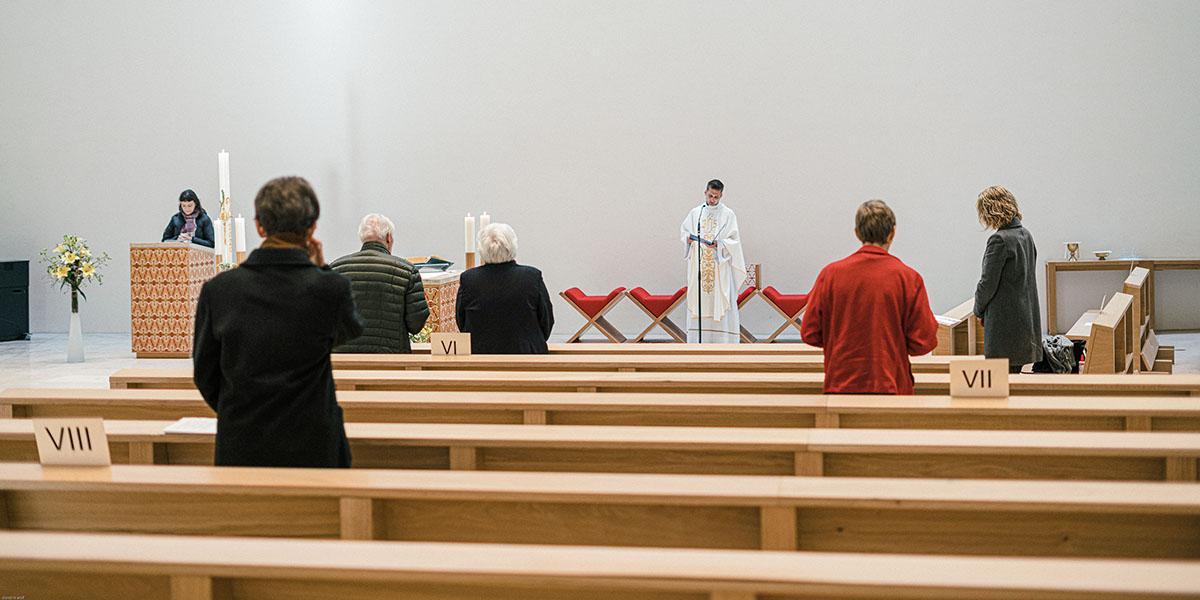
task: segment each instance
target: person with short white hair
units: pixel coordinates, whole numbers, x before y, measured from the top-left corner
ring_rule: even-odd
[[[514,231],[508,224],[494,223],[483,228],[478,235],[478,247],[482,266],[465,271],[461,276],[456,309],[456,318],[459,331],[471,334],[471,351],[475,354],[546,354],[554,321],[551,301],[540,270],[516,263],[518,240]]]
[[[363,335],[349,343],[336,347],[333,352],[352,353],[411,353],[409,334],[417,334],[424,328],[429,312],[419,271],[409,261],[391,254],[394,240],[394,224],[383,214],[372,213],[364,216],[359,225],[359,236],[362,246],[360,251],[340,258],[332,263],[332,269],[350,279],[354,299],[365,326]]]

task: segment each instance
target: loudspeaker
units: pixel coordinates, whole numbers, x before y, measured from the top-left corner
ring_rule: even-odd
[[[25,340],[30,339],[29,315],[29,261],[11,261],[9,262],[0,262],[0,341]]]

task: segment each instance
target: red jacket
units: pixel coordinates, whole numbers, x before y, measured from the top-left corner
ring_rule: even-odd
[[[802,337],[805,343],[824,348],[824,391],[828,393],[913,394],[913,378],[908,356],[923,355],[932,351],[937,341],[937,322],[931,310],[922,277],[917,272],[883,249],[875,246],[865,245],[854,254],[826,266],[818,276],[811,291],[802,323]]]

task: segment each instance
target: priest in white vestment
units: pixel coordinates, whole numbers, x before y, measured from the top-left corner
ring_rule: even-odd
[[[718,179],[708,182],[704,204],[692,209],[681,225],[680,231],[681,241],[685,244],[688,275],[687,282],[687,342],[692,343],[740,343],[740,323],[737,304],[739,289],[747,274],[736,218],[733,211],[722,203],[723,185]]]

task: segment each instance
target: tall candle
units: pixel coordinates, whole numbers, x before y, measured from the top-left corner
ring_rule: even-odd
[[[219,170],[219,196],[218,201],[230,196],[229,187],[229,154],[223,150],[218,154]]]
[[[469,212],[464,220],[465,246],[465,252],[475,252],[476,248],[476,224],[475,219]]]
[[[491,216],[485,212],[480,215],[479,220],[479,228],[481,232],[485,227],[491,224]]]
[[[224,230],[225,222],[219,219],[213,220],[214,236],[214,248],[218,262],[224,262]]]
[[[245,222],[244,218],[239,214],[234,220],[235,251],[239,253],[246,251]]]

